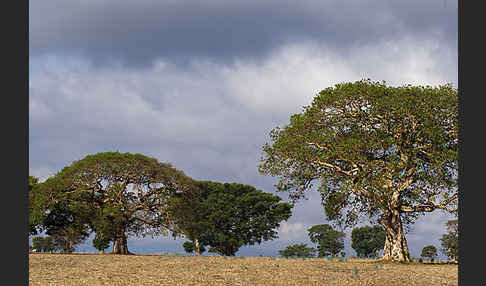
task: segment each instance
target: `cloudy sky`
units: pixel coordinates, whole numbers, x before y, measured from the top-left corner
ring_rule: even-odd
[[[317,92],[336,83],[370,78],[394,85],[410,84],[431,85],[450,83],[457,87],[457,38],[457,1],[445,0],[420,1],[416,0],[279,1],[167,0],[75,0],[29,1],[29,173],[44,180],[64,167],[89,154],[108,151],[141,153],[173,165],[195,179],[249,184],[272,193],[277,179],[259,174],[257,168],[263,144],[269,140],[268,134],[275,127],[287,124],[291,115],[300,112],[305,105],[309,105]],[[293,243],[309,243],[306,228],[326,221],[317,193],[309,193],[307,200],[300,201],[293,210],[293,216],[279,228],[279,239],[254,246],[241,248],[237,255],[278,255],[278,251]],[[412,256],[418,257],[423,246],[430,244],[440,248],[439,237],[446,232],[444,223],[453,217],[435,211],[419,219],[407,237]],[[183,252],[182,239],[162,238],[129,239],[129,248],[136,253]],[[88,241],[79,247],[78,251],[95,251]],[[351,253],[348,232],[345,251]],[[287,193],[278,193],[286,201]]]

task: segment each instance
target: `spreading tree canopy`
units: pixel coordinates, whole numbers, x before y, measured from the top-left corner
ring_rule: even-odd
[[[432,245],[427,245],[429,246],[426,246],[422,249],[421,256],[424,257],[428,258],[433,260],[437,255],[437,249],[436,247]]]
[[[174,168],[169,163],[160,163],[155,159],[139,154],[112,152],[105,152],[90,155],[64,168],[53,177],[41,184],[37,197],[39,207],[48,217],[60,203],[66,205],[61,209],[73,212],[75,218],[82,220],[89,218],[89,224],[92,230],[109,237],[113,240],[113,253],[128,254],[127,235],[135,235],[144,236],[148,234],[156,235],[165,233],[171,226],[171,221],[166,212],[168,198],[172,193],[192,191],[194,182],[181,171]]]
[[[311,105],[304,107],[302,113],[291,116],[289,125],[278,127],[270,132],[271,144],[267,143],[263,146],[263,156],[259,169],[262,173],[280,177],[277,188],[282,191],[288,191],[294,201],[304,196],[304,192],[312,188],[314,182],[319,182],[318,187],[328,219],[346,226],[354,225],[362,213],[377,220],[386,231],[386,239],[382,258],[387,260],[410,261],[409,252],[404,233],[404,227],[410,224],[421,214],[439,209],[453,213],[457,213],[458,96],[457,90],[450,85],[442,85],[437,87],[404,85],[396,87],[388,86],[384,83],[363,80],[353,83],[343,83],[324,89],[315,96]]]
[[[228,256],[234,256],[241,246],[254,244],[273,239],[278,237],[277,230],[281,221],[287,220],[291,215],[291,204],[284,202],[280,202],[281,198],[275,195],[258,190],[252,186],[235,183],[222,183],[206,181],[197,182],[199,196],[179,196],[179,204],[174,204],[171,212],[174,216],[177,229],[173,230],[185,235],[192,241],[196,241],[203,246],[210,246],[209,251]],[[188,197],[192,198],[188,203]]]

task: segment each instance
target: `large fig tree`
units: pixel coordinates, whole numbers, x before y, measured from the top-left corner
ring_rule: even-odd
[[[81,160],[76,161],[70,166],[64,168],[53,177],[45,181],[39,189],[39,194],[37,200],[43,202],[42,206],[46,214],[50,214],[52,208],[62,202],[69,205],[69,209],[82,218],[89,218],[89,224],[93,231],[110,237],[113,241],[113,254],[129,254],[127,243],[127,235],[134,235],[139,236],[165,234],[171,227],[171,220],[166,211],[168,197],[174,193],[193,190],[193,181],[181,171],[174,168],[169,163],[160,163],[155,159],[139,154],[112,152],[105,152],[87,156]]]
[[[378,221],[387,233],[382,257],[384,260],[405,261],[410,260],[404,229],[420,215],[438,209],[457,214],[458,170],[458,92],[450,85],[432,86],[388,86],[383,82],[373,82],[369,79],[351,83],[343,83],[324,89],[315,96],[311,105],[304,107],[302,113],[291,116],[289,125],[278,127],[270,132],[271,144],[267,143],[263,146],[263,154],[259,168],[260,172],[279,177],[276,187],[282,191],[288,191],[294,201],[304,196],[304,192],[312,188],[314,182],[318,182],[318,189],[321,193],[322,201],[328,219],[352,227],[363,214]]]

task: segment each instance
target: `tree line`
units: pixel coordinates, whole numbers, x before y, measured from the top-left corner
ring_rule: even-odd
[[[33,182],[29,192],[29,222],[31,235],[45,230],[48,235],[78,235],[81,239],[93,231],[101,248],[108,241],[113,242],[113,253],[128,254],[127,236],[161,235],[169,232],[187,237],[184,247],[199,254],[203,248],[224,255],[233,255],[242,246],[276,238],[279,223],[290,218],[292,205],[304,197],[309,190],[319,191],[327,220],[343,229],[356,225],[360,219],[368,218],[371,223],[380,225],[385,233],[382,260],[411,261],[405,235],[408,229],[420,215],[439,210],[458,215],[458,91],[449,84],[436,87],[404,85],[396,87],[368,80],[336,84],[321,91],[314,97],[312,104],[303,108],[302,112],[291,116],[289,124],[274,128],[270,133],[271,142],[263,144],[263,153],[258,167],[259,173],[278,177],[277,191],[289,193],[291,204],[280,202],[280,197],[260,191],[249,185],[195,181],[170,165],[140,154],[108,152],[89,155],[67,167],[41,184]],[[320,240],[316,231],[313,239]]]
[[[334,230],[332,226],[328,224],[322,224],[316,225],[308,229],[308,235],[312,243],[317,244],[317,248],[313,247],[308,247],[306,243],[295,244],[287,246],[285,249],[279,251],[280,256],[287,258],[301,258],[324,257],[337,257],[340,255],[344,258],[346,253],[342,251],[344,247],[345,232]],[[386,234],[383,228],[378,225],[373,226],[364,226],[354,228],[351,233],[351,248],[355,251],[358,258],[374,258],[378,257],[378,252],[383,250],[386,238]],[[451,260],[457,262],[458,256],[458,220],[449,220],[446,224],[448,232],[440,238],[442,248],[439,250]],[[421,257],[428,258],[433,262],[437,254],[437,248],[432,245],[427,245],[422,250]]]
[[[190,241],[183,246],[187,249],[189,243],[198,255],[207,248],[211,252],[232,256],[244,245],[250,245],[277,238],[277,230],[281,222],[287,220],[291,215],[291,204],[281,201],[280,197],[257,189],[253,186],[236,183],[224,183],[194,180],[170,165],[144,155],[114,152],[105,152],[87,156],[64,168],[54,176],[41,183],[34,176],[29,178],[29,215],[30,236],[44,232],[58,241],[62,240],[65,246],[66,252],[72,252],[75,245],[85,240],[91,233],[95,233],[92,245],[102,253],[113,242],[113,254],[130,254],[127,243],[127,236],[165,235],[171,233],[174,237],[183,236]]]

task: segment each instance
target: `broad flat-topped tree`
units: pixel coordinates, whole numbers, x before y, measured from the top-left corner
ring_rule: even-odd
[[[343,83],[324,89],[315,96],[311,106],[304,107],[303,112],[292,116],[288,125],[271,131],[270,136],[272,143],[264,145],[262,161],[259,167],[260,172],[279,177],[277,188],[282,191],[288,191],[293,201],[303,197],[305,191],[311,189],[313,182],[318,181],[324,208],[329,219],[347,226],[354,225],[360,214],[366,214],[371,218],[376,218],[387,233],[382,259],[387,260],[410,261],[409,253],[403,227],[411,223],[421,214],[439,209],[452,213],[457,213],[457,186],[458,120],[458,93],[450,84],[436,87],[407,85],[396,87],[388,86],[384,83],[362,80],[354,83]]]
[[[93,230],[104,235],[109,235],[113,241],[113,253],[120,254],[129,254],[127,243],[127,234],[144,236],[148,234],[156,235],[165,233],[171,226],[171,221],[167,214],[167,200],[173,193],[189,191],[193,190],[193,181],[181,171],[174,168],[169,163],[160,163],[155,159],[139,154],[112,152],[105,152],[87,156],[81,160],[76,161],[70,166],[64,168],[54,176],[42,184],[39,200],[44,202],[43,209],[48,210],[60,202],[68,202],[71,206],[76,204],[76,213],[84,217],[90,216],[90,223]]]

